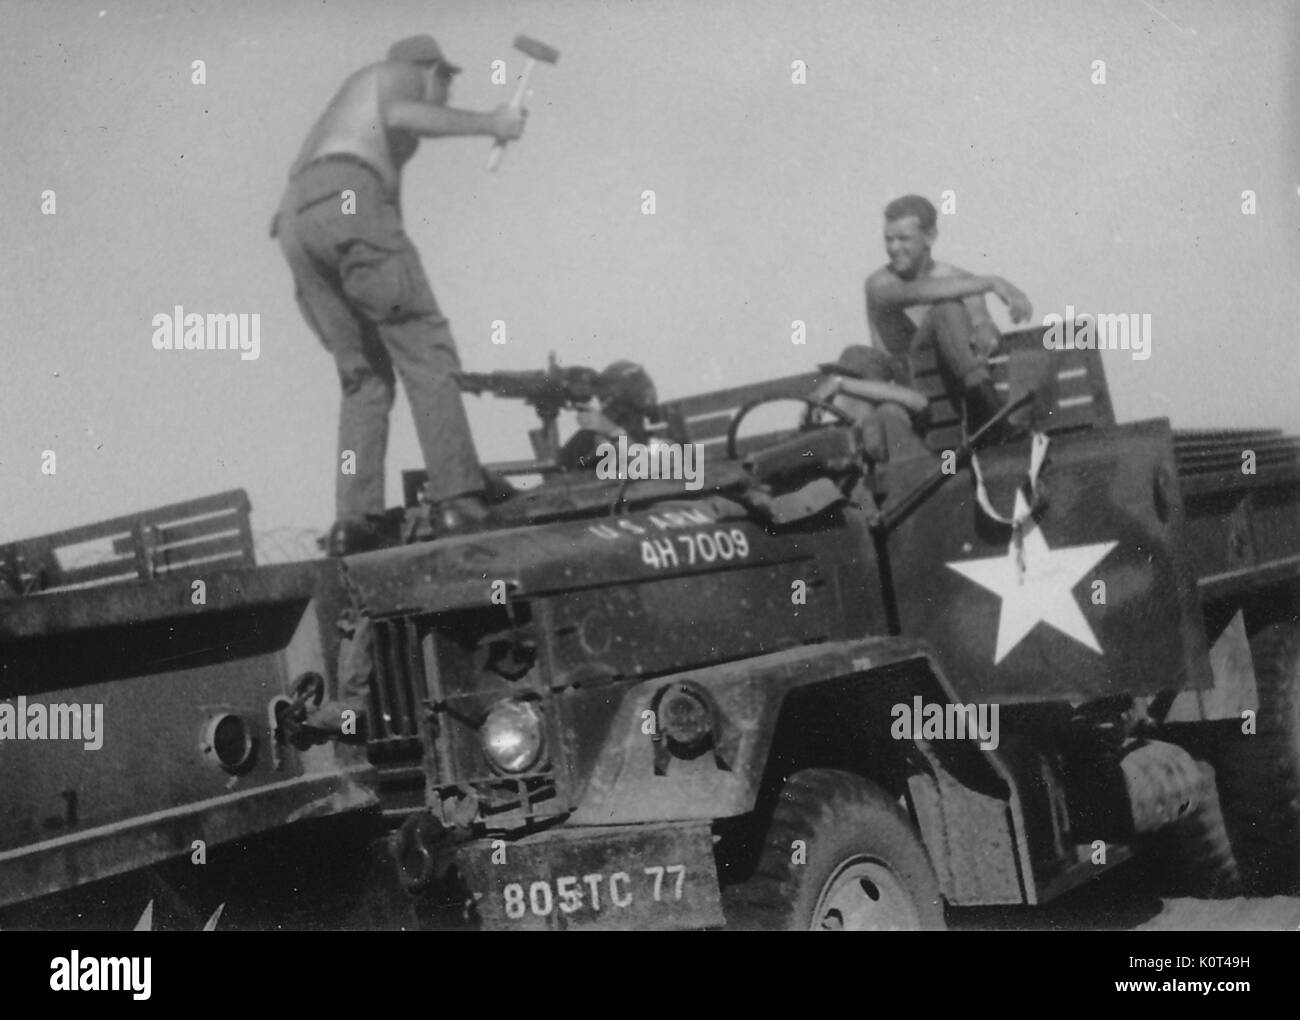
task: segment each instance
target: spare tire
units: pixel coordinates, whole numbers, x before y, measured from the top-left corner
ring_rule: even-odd
[[[1259,697],[1255,734],[1235,732],[1216,757],[1219,791],[1229,836],[1248,894],[1267,895],[1300,891],[1300,625],[1275,623],[1259,631],[1250,641]]]

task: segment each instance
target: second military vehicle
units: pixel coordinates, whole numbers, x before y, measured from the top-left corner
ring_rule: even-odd
[[[411,890],[483,927],[762,927],[832,929],[942,927],[945,905],[1041,904],[1135,856],[1159,864],[1152,872],[1201,893],[1295,889],[1300,871],[1300,444],[1274,431],[1174,432],[1165,420],[1115,424],[1098,350],[1049,350],[1036,330],[1010,335],[994,369],[1021,438],[988,444],[1002,417],[968,442],[933,370],[917,377],[930,396],[929,458],[874,464],[843,414],[801,431],[745,436],[750,409],[771,399],[805,399],[819,380],[812,374],[690,398],[663,408],[663,440],[702,443],[706,483],[698,492],[667,478],[556,476],[499,504],[494,531],[352,556],[344,564],[372,657],[369,746],[381,801],[402,826],[392,842]]]

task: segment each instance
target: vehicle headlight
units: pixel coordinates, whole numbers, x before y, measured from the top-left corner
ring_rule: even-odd
[[[490,762],[496,767],[508,773],[524,772],[536,764],[541,756],[543,748],[543,726],[540,712],[531,702],[508,699],[497,703],[488,714],[481,731],[483,748]]]
[[[692,685],[684,683],[673,683],[662,692],[658,706],[658,723],[660,731],[673,743],[688,751],[697,751],[703,749],[711,739],[714,724],[712,711],[706,696]]]

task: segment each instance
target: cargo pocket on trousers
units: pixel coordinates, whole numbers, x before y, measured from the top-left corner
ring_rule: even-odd
[[[377,324],[399,322],[421,317],[442,318],[414,250],[387,250],[364,241],[352,241],[342,253],[338,266],[344,294],[350,302],[367,320]]]

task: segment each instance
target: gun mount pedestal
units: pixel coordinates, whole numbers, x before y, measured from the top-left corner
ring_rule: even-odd
[[[557,463],[559,452],[558,427],[558,408],[535,406],[541,423],[539,428],[529,430],[528,434],[534,455],[541,464],[551,465]]]

